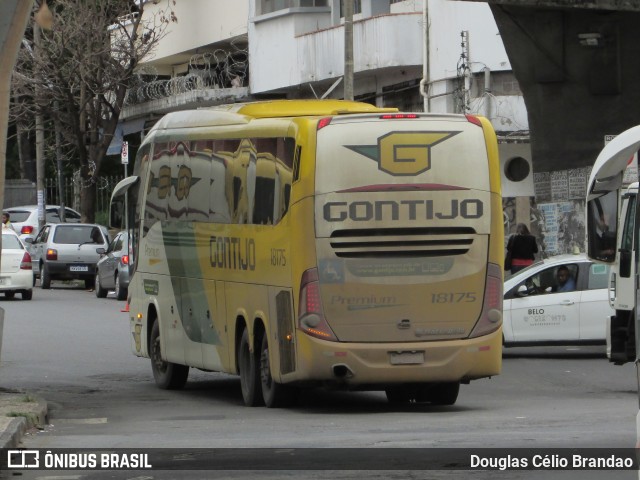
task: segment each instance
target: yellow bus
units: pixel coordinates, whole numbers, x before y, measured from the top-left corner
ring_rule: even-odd
[[[428,402],[447,406],[456,402],[461,383],[500,374],[502,336],[503,232],[499,166],[495,133],[487,119],[472,116],[405,113],[357,102],[330,100],[277,100],[233,105],[167,114],[152,128],[137,153],[133,175],[119,183],[112,196],[111,226],[126,226],[130,233],[132,278],[127,298],[134,355],[150,358],[155,379],[160,388],[182,388],[190,368],[238,374],[245,405],[288,406],[299,388],[319,386],[352,390],[384,390],[390,402]]]

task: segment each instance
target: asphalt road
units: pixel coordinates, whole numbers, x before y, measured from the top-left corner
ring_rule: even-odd
[[[327,461],[326,469],[349,462],[350,448],[363,448],[377,458],[374,449],[453,448],[541,449],[546,448],[631,448],[636,444],[635,417],[638,407],[634,366],[611,366],[604,357],[604,347],[513,348],[505,350],[502,375],[463,386],[456,406],[436,407],[422,405],[390,406],[382,392],[345,393],[316,389],[302,393],[299,405],[287,410],[243,407],[238,377],[192,370],[187,387],[181,391],[161,391],[154,386],[149,361],[131,355],[127,316],[119,311],[124,305],[111,297],[97,300],[93,292],[54,282],[52,290],[35,290],[32,301],[0,299],[5,315],[0,371],[0,387],[23,389],[42,396],[49,402],[51,426],[26,438],[25,447],[46,449],[67,448],[184,448],[183,454],[195,449],[233,449],[242,468],[247,468],[246,448],[276,448],[285,453],[292,448],[339,448],[333,461]],[[636,472],[597,472],[573,471],[470,471],[373,471],[259,472],[262,478],[637,478]],[[190,478],[254,478],[258,472],[241,471],[154,471],[151,476],[136,471],[120,477],[107,472],[77,473],[25,472],[21,478]],[[348,467],[366,469],[368,462],[353,454],[362,464]]]

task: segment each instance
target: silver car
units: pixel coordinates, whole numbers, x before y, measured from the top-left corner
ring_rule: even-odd
[[[107,228],[96,224],[68,223],[46,224],[33,241],[26,239],[31,245],[30,249],[34,273],[40,277],[40,284],[42,289],[49,289],[52,280],[64,280],[79,279],[84,280],[86,288],[93,288],[96,272],[96,265],[100,257],[97,249],[104,249],[108,246],[109,240]]]
[[[122,230],[115,237],[109,245],[106,251],[103,249],[97,249],[101,256],[97,264],[97,272],[95,280],[95,293],[98,298],[105,298],[110,290],[114,290],[117,300],[125,300],[127,296],[129,281],[129,261],[130,257],[129,250],[128,234]]]

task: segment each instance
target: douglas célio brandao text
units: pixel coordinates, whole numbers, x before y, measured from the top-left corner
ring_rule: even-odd
[[[470,455],[470,468],[475,469],[505,470],[516,469],[525,469],[529,470],[536,469],[631,469],[635,468],[634,458],[630,456],[622,456],[611,454],[600,456],[587,456],[576,453],[564,454],[536,454],[528,456],[507,455],[503,456],[485,456],[474,454]]]

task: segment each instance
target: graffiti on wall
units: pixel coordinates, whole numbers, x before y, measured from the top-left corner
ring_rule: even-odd
[[[543,258],[553,255],[568,253],[584,252],[586,248],[585,211],[585,203],[586,189],[591,167],[584,167],[575,169],[534,173],[534,185],[535,197],[529,197],[529,209],[527,218],[516,218],[516,198],[503,198],[503,204],[505,235],[505,239],[515,232],[517,223],[525,223],[536,238],[538,242],[540,252],[539,257]]]

